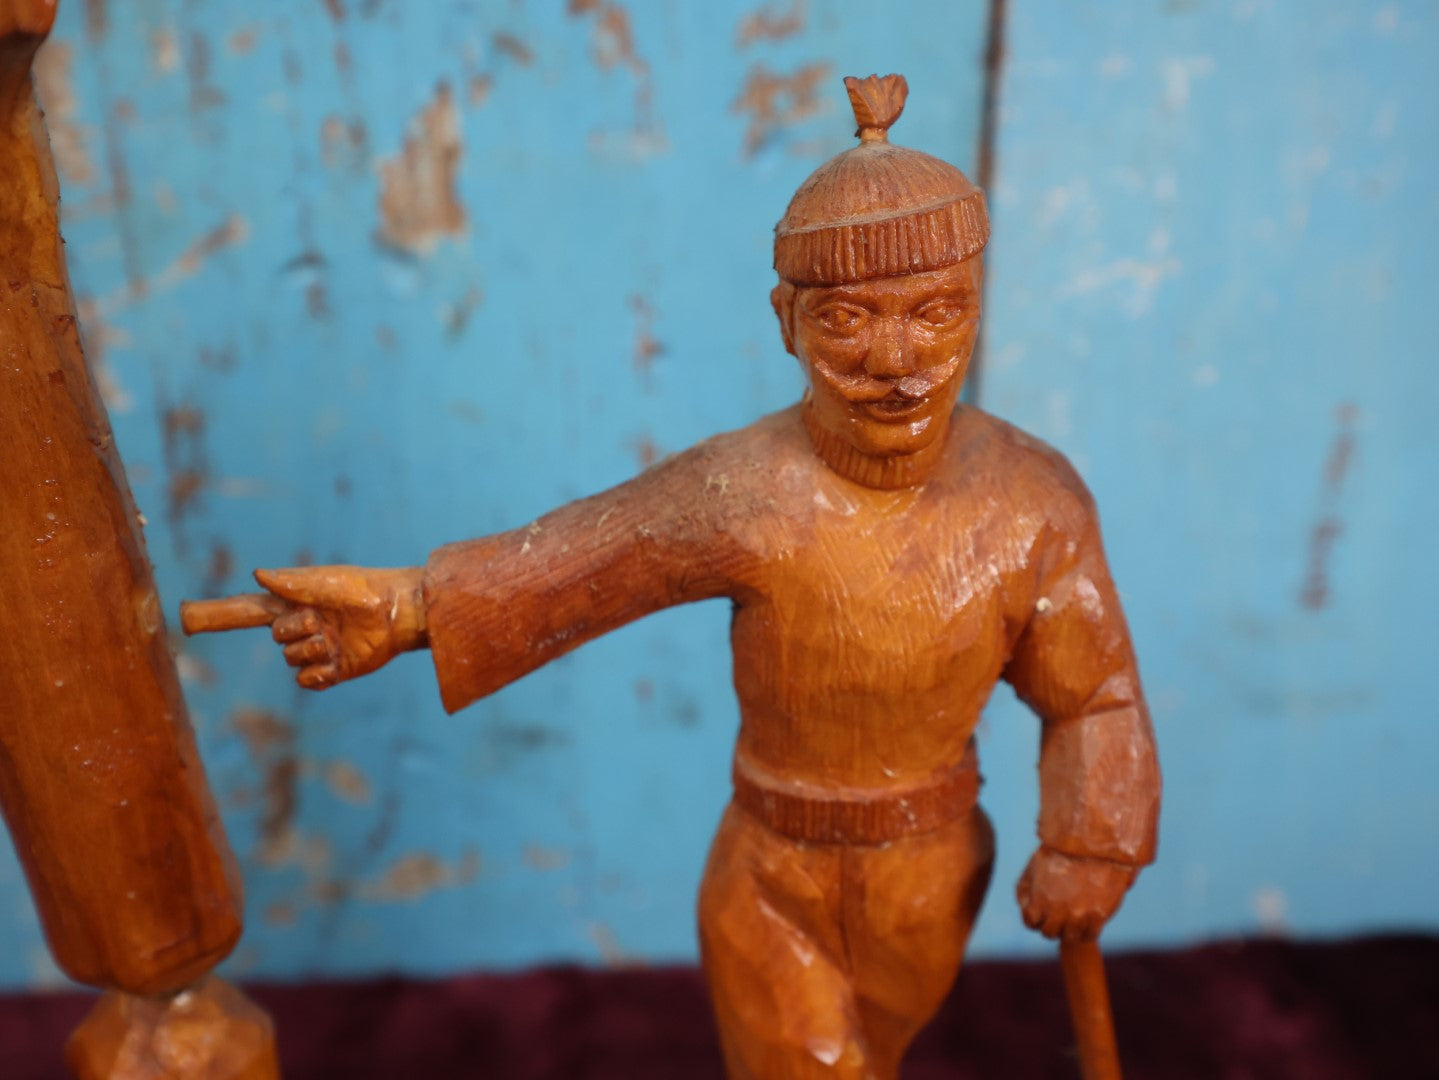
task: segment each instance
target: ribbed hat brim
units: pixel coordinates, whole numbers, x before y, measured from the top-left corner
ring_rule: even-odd
[[[984,193],[974,188],[966,197],[912,213],[876,220],[858,221],[786,232],[781,228],[776,234],[774,266],[780,277],[797,285],[832,285],[935,270],[953,265],[983,250],[990,232]]]

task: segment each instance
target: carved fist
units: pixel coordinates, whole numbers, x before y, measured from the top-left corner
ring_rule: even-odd
[[[373,672],[401,652],[426,645],[421,568],[374,569],[343,565],[255,571],[258,583],[290,607],[272,622],[272,637],[284,646],[285,661],[299,669],[295,680],[303,687],[317,690]]]
[[[1019,881],[1016,892],[1025,924],[1051,938],[1063,937],[1072,940],[1089,940],[1097,937],[1104,923],[1114,914],[1137,874],[1138,869],[1105,859],[1071,856],[1042,845],[1035,853]]]

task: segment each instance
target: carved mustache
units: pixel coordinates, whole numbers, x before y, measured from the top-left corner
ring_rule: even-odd
[[[842,374],[831,370],[823,372],[826,380],[831,383],[844,399],[855,404],[871,404],[887,400],[914,402],[929,396],[951,378],[958,363],[957,358],[941,365],[895,379],[874,377],[864,374]]]

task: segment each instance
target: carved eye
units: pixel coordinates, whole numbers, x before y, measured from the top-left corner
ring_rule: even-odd
[[[924,323],[935,328],[947,327],[959,321],[967,313],[963,303],[955,299],[938,299],[926,304],[917,310],[915,314]]]
[[[864,318],[864,312],[856,308],[839,304],[827,304],[811,313],[829,333],[848,335],[858,330]]]

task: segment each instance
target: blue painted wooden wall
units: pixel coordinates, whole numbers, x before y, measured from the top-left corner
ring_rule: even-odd
[[[299,4],[68,0],[39,72],[63,179],[71,269],[166,601],[246,589],[246,567],[312,561],[411,564],[440,542],[518,525],[557,503],[622,480],[654,458],[792,401],[800,385],[768,312],[770,229],[800,179],[851,140],[840,76],[902,69],[913,94],[895,138],[974,169],[982,111],[987,3],[923,0],[903,20],[837,0],[741,4],[311,0]],[[1439,627],[1439,589],[1426,565],[1439,520],[1432,356],[1436,315],[1439,11],[1431,4],[1189,0],[1108,6],[1013,0],[1000,74],[983,403],[1070,453],[1097,493],[1150,689],[1169,787],[1161,855],[1110,932],[1114,942],[1157,944],[1267,930],[1332,933],[1395,925],[1437,927],[1439,873],[1426,855],[1439,814],[1439,716],[1423,678]],[[194,721],[248,886],[248,929],[230,971],[267,977],[693,958],[692,901],[709,834],[724,802],[734,721],[723,604],[661,614],[588,647],[455,717],[443,716],[424,655],[322,696],[299,692],[264,633],[177,642]],[[1001,864],[975,947],[989,953],[1041,948],[1019,924],[1009,892],[1032,842],[1035,727],[1001,692],[984,726],[986,801],[1000,832]],[[18,869],[0,862],[0,984],[53,982]]]

